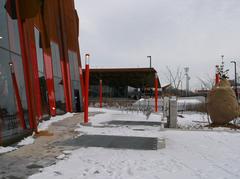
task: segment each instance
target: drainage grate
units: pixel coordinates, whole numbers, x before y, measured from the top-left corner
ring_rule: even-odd
[[[162,122],[158,122],[144,121],[128,121],[114,120],[115,121],[111,121],[107,122],[107,124],[118,125],[137,125],[152,126],[159,126],[163,123]]]
[[[120,136],[102,135],[82,135],[80,137],[62,142],[60,145],[72,146],[89,147],[97,147],[110,148],[125,149],[129,149],[148,150],[157,150],[157,146],[158,140],[157,138],[145,137],[125,136]]]

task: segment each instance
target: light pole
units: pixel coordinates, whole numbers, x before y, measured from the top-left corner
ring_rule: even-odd
[[[186,82],[186,96],[190,95],[189,94],[189,82],[190,78],[188,73],[189,71],[189,67],[185,67],[184,70],[185,70]]]
[[[152,68],[152,65],[151,56],[148,56],[146,57],[150,59],[150,68]]]
[[[230,62],[234,64],[234,69],[235,73],[234,71],[235,75],[235,81],[234,79],[235,85],[235,91],[237,99],[238,99],[238,95],[237,82],[237,76],[236,65],[236,61],[232,61]]]
[[[99,83],[99,100],[100,108],[102,108],[102,80],[100,80]]]
[[[158,76],[156,72],[155,75],[155,112],[158,112]]]
[[[88,99],[89,83],[89,62],[90,54],[85,54],[85,66],[86,64],[85,69],[85,97],[84,104],[85,102],[84,106],[85,104],[84,119],[84,123],[87,124],[88,122]]]

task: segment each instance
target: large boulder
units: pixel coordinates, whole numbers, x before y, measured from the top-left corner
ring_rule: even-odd
[[[213,124],[219,124],[221,125],[226,124],[234,119],[239,116],[239,108],[238,101],[237,101],[235,93],[231,87],[229,82],[227,81],[229,80],[221,80],[220,84],[212,89],[209,93],[208,95],[207,102],[207,109]]]

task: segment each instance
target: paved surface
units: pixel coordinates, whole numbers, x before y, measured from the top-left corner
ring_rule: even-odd
[[[142,121],[126,121],[116,120],[114,121],[110,121],[106,124],[119,125],[137,125],[152,126],[161,126],[162,122],[158,122]]]
[[[38,172],[40,168],[42,168],[53,164],[57,161],[56,157],[63,153],[61,152],[72,148],[69,146],[58,146],[53,143],[71,139],[75,137],[79,133],[73,132],[77,124],[83,121],[83,113],[72,116],[74,117],[64,119],[64,120],[52,124],[49,128],[48,132],[54,134],[51,136],[41,136],[36,139],[34,144],[24,146],[15,151],[1,155],[0,156],[0,179],[15,179],[26,178],[31,175]]]
[[[121,136],[101,135],[82,135],[82,136],[59,143],[58,145],[76,146],[85,147],[98,147],[111,148],[126,149],[130,149],[149,150],[157,150],[157,144],[158,140],[157,138],[147,137],[143,137],[125,136]]]

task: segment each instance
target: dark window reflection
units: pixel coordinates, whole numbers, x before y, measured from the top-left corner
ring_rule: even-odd
[[[21,54],[20,44],[19,35],[18,28],[18,24],[17,20],[13,20],[9,15],[7,15],[8,23],[9,40],[9,44],[11,51],[12,51],[16,53]]]
[[[9,47],[8,35],[7,22],[7,15],[4,7],[5,3],[5,0],[0,0],[0,37],[3,37],[1,38],[0,39],[0,47],[3,47],[8,49]]]
[[[20,46],[18,30],[17,20],[10,19],[4,7],[6,0],[1,0],[0,3],[0,64],[0,122],[1,138],[4,139],[18,134],[23,130],[20,124],[20,120],[18,114],[16,96],[16,90],[20,91],[19,92],[20,98],[23,110],[26,127],[29,128],[29,123],[28,108],[26,98],[25,86],[23,73],[22,58],[21,60]],[[15,75],[17,83],[17,89],[14,90],[12,78],[9,63],[13,64],[13,71],[12,71]]]
[[[69,50],[68,53],[70,68],[71,81],[72,93],[72,103],[73,109],[75,112],[79,112],[82,111],[83,106],[82,103],[82,94],[80,82],[79,69],[78,61],[77,56],[75,52]]]
[[[29,125],[28,107],[27,103],[26,92],[25,85],[23,68],[22,61],[21,57],[17,55],[13,54],[11,54],[11,58],[14,68],[15,75],[17,80],[18,88],[21,100],[22,108],[23,106],[24,117],[27,128],[31,127]]]
[[[61,68],[60,59],[60,55],[59,48],[57,44],[53,42],[51,42],[52,61],[53,66],[54,84],[55,93],[56,103],[56,110],[57,114],[61,114],[66,112],[66,106],[64,94],[63,82]]]
[[[11,135],[15,133],[17,133],[20,128],[19,120],[18,120],[16,104],[14,91],[11,76],[9,65],[10,59],[9,53],[7,51],[0,49],[0,54],[1,58],[0,63],[0,110],[0,120],[2,133],[2,137]]]
[[[37,56],[38,68],[38,72],[40,85],[41,99],[42,105],[42,109],[43,117],[48,117],[49,115],[49,110],[48,93],[46,83],[45,75],[44,63],[43,52],[42,47],[41,49],[39,45],[40,43],[40,33],[37,28],[34,28],[35,37],[35,41]]]

